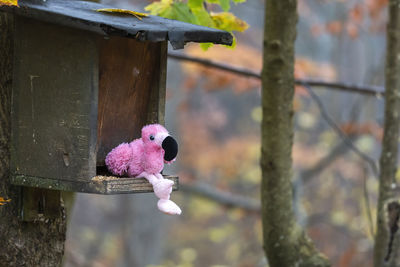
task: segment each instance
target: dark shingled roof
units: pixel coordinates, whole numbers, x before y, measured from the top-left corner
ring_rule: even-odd
[[[208,42],[229,45],[232,43],[232,37],[230,33],[219,30],[154,16],[145,17],[140,20],[131,15],[97,12],[96,9],[112,7],[93,2],[80,1],[74,0],[19,0],[20,7],[0,6],[0,10],[11,12],[15,14],[36,19],[42,21],[68,26],[85,30],[108,36],[113,35],[137,39],[143,41],[151,41],[155,42],[169,40],[174,49],[180,49],[188,42]]]

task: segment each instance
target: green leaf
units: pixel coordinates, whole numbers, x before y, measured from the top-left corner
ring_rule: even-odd
[[[214,45],[211,43],[200,43],[200,46],[202,50],[206,51]]]
[[[223,11],[227,12],[228,10],[229,12],[230,6],[230,0],[219,0],[220,5]]]
[[[230,0],[206,0],[206,2],[212,4],[216,4],[220,5],[223,11],[229,11],[230,7]]]
[[[215,27],[214,21],[213,20],[210,15],[203,7],[200,8],[191,8],[192,13],[193,13],[196,18],[196,24],[208,27]]]
[[[177,2],[173,4],[173,6],[175,17],[172,19],[174,19],[190,23],[194,23],[196,22],[196,18],[190,10],[188,6],[184,3],[180,2]]]
[[[171,0],[162,0],[158,2],[153,2],[153,3],[145,7],[145,10],[150,12],[151,15],[155,15],[164,16],[161,14],[164,14],[168,12],[168,11],[171,7],[173,3],[173,1]]]
[[[188,0],[184,2],[181,0],[161,0],[161,1],[153,3],[145,7],[145,10],[150,12],[151,15],[157,15],[163,17],[182,21],[195,24],[227,31],[231,33],[234,31],[239,31],[241,32],[245,30],[249,27],[246,22],[236,17],[233,13],[227,12],[230,8],[230,0]],[[224,12],[217,13],[209,12],[204,8],[204,1],[208,3],[216,4],[220,6]],[[208,43],[199,44],[204,51],[209,48],[214,44]],[[232,46],[226,46],[233,49],[236,45],[236,39],[233,33],[233,42]],[[244,2],[247,0],[232,0],[235,4]]]
[[[192,9],[203,8],[203,2],[205,1],[201,0],[188,0],[187,4],[191,10]]]
[[[235,31],[243,32],[245,30],[249,27],[247,23],[244,21],[236,17],[236,16],[229,12],[222,12],[218,13],[211,13],[211,17],[213,21],[216,26],[216,28],[230,32]]]
[[[172,0],[163,0],[159,2],[155,2],[145,7],[145,10],[150,12],[152,15],[156,15],[167,18],[172,19],[178,20],[190,23],[195,23],[196,19],[186,4],[182,2],[175,2]]]

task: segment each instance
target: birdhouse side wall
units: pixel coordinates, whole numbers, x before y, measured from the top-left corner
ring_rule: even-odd
[[[96,174],[96,156],[95,149],[97,129],[98,64],[98,50],[95,35],[84,31],[36,21],[28,18],[16,17],[14,70],[12,104],[12,171],[14,175],[72,181],[81,180],[88,180]]]

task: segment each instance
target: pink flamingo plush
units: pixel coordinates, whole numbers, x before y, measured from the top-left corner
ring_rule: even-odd
[[[144,177],[152,184],[155,195],[159,198],[157,205],[159,210],[167,214],[181,214],[181,210],[174,202],[170,200],[170,196],[172,189],[173,181],[163,178],[161,172],[165,163],[170,163],[174,161],[176,157],[178,149],[177,142],[171,137],[166,129],[161,124],[153,124],[142,127],[141,138],[133,140],[131,143],[123,143],[113,149],[106,157],[105,162],[110,172],[116,175],[127,175],[131,177]]]

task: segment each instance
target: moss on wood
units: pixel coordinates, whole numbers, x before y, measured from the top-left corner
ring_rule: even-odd
[[[295,222],[292,204],[292,160],[291,155],[293,139],[293,113],[294,79],[294,44],[296,36],[297,13],[296,8],[297,0],[281,0],[277,1],[267,0],[266,5],[263,64],[262,81],[262,105],[263,109],[262,132],[262,157],[261,161],[262,171],[262,187],[261,191],[264,247],[270,266],[305,266],[309,267],[318,266],[329,266],[328,261],[315,248],[312,242]]]

